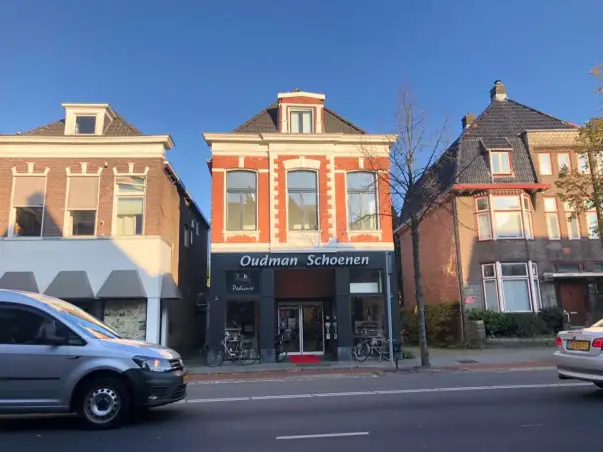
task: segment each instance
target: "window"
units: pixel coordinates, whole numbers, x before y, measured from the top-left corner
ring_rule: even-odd
[[[492,168],[492,174],[497,175],[507,175],[511,174],[510,157],[509,152],[491,152]]]
[[[596,272],[603,272],[603,263],[601,262],[596,262],[594,263],[593,264],[593,271]]]
[[[260,314],[259,303],[255,301],[228,301],[226,305],[226,331],[232,339],[239,337],[245,340],[252,341],[254,348],[258,349],[259,341]]]
[[[559,220],[557,210],[557,198],[553,197],[545,197],[544,200],[544,207],[546,219],[547,224],[548,236],[550,240],[557,240],[561,239],[560,232]]]
[[[496,231],[496,236],[498,239],[519,238],[523,238],[522,217],[522,209],[519,196],[493,196],[494,220]]]
[[[579,154],[578,157],[578,164],[579,168],[578,169],[580,173],[585,174],[589,174],[590,172],[590,166],[587,154]]]
[[[476,198],[477,225],[478,229],[478,236],[479,240],[492,240],[492,232],[490,214],[488,197]]]
[[[482,265],[482,274],[485,303],[486,309],[505,312],[527,312],[538,310],[540,306],[540,299],[538,279],[538,274],[536,264],[530,263],[532,267],[530,275],[527,263],[493,263]],[[532,297],[534,300],[534,305],[532,302]]]
[[[371,293],[373,294],[382,292],[382,279],[380,270],[372,270],[353,268],[350,271],[350,293],[354,294],[361,293]]]
[[[353,172],[347,174],[347,194],[349,230],[374,230],[378,229],[377,214],[376,178],[374,173],[366,172]]]
[[[565,201],[564,204],[564,210],[566,218],[567,225],[568,231],[568,239],[573,240],[580,239],[581,236],[580,232],[580,228],[578,219],[575,213],[575,208],[569,202]]]
[[[559,170],[560,172],[564,171],[568,171],[571,169],[570,156],[568,153],[562,153],[558,154],[558,160]]]
[[[580,263],[570,262],[562,262],[556,264],[556,268],[558,272],[565,273],[576,273],[582,271],[582,266]]]
[[[374,296],[365,295],[361,296],[351,296],[351,315],[353,334],[355,337],[355,343],[368,336],[369,337],[381,336],[386,333],[387,317],[386,302],[384,296]]]
[[[0,344],[31,345],[43,345],[49,343],[44,340],[47,337],[58,339],[64,339],[66,345],[83,345],[82,341],[62,323],[51,317],[43,316],[35,312],[25,309],[9,307],[0,307]]]
[[[256,173],[249,171],[228,171],[226,175],[227,205],[226,214],[226,226],[227,231],[253,231],[257,229],[257,182]]]
[[[289,171],[287,177],[288,203],[288,224],[290,230],[318,230],[318,224],[317,173],[312,171]]]
[[[75,134],[94,134],[96,127],[96,116],[77,116],[75,126]]]
[[[184,225],[184,230],[183,239],[184,245],[187,249],[190,245],[190,240],[189,227],[188,225]]]
[[[292,110],[290,113],[290,133],[313,133],[313,119],[312,110]]]
[[[98,203],[99,187],[99,178],[95,176],[70,176],[68,182],[67,207],[66,205],[67,214],[66,235],[75,236],[91,236],[95,235]]]
[[[553,174],[550,154],[546,153],[543,153],[538,155],[539,164],[540,172],[541,175],[551,175]]]
[[[531,204],[529,196],[525,195],[522,195],[523,219],[525,231],[525,235],[527,239],[534,239],[533,229],[532,225],[532,221]]]
[[[598,218],[596,210],[592,207],[587,205],[586,218],[589,239],[599,239],[599,225]]]
[[[122,236],[143,235],[146,183],[146,178],[143,176],[117,176],[116,181],[116,234]]]
[[[12,202],[13,214],[12,235],[16,237],[38,237],[42,236],[43,219],[45,202],[46,180],[46,175],[42,176],[17,176],[14,180],[14,186]]]

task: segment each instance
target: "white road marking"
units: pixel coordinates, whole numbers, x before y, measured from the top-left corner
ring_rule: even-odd
[[[520,385],[473,386],[455,387],[431,388],[414,389],[382,390],[355,392],[327,393],[315,393],[255,396],[224,398],[188,399],[177,403],[218,403],[227,402],[250,401],[275,400],[284,399],[318,398],[331,397],[347,397],[377,395],[391,395],[414,394],[448,392],[487,391],[512,389],[539,389],[592,386],[592,383],[579,382],[575,383],[530,384]]]
[[[319,434],[301,435],[285,436],[281,436],[275,438],[278,440],[284,440],[307,439],[324,438],[339,437],[362,436],[370,435],[370,432],[349,432],[347,433],[339,433]]]
[[[529,427],[538,427],[543,425],[544,424],[536,423],[534,424],[528,424],[522,425],[520,426],[526,428]]]

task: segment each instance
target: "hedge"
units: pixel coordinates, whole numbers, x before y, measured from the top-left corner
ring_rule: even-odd
[[[448,302],[438,304],[425,306],[426,332],[429,345],[439,345],[444,346],[454,344],[460,342],[460,307],[458,302]],[[405,343],[418,344],[418,311],[416,307],[412,312],[405,312],[403,320],[404,336]]]
[[[480,320],[484,321],[487,337],[533,337],[554,335],[563,328],[563,312],[559,307],[544,308],[538,313],[504,313],[487,310],[472,310],[469,314],[469,320]]]

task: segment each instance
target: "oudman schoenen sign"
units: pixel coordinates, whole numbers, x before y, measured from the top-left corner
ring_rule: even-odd
[[[365,266],[369,265],[369,256],[336,256],[325,254],[315,255],[317,254],[309,254],[303,257],[289,256],[271,256],[267,254],[261,257],[253,257],[249,255],[243,255],[240,259],[240,267],[295,267],[303,265],[307,267],[334,267],[357,266]]]

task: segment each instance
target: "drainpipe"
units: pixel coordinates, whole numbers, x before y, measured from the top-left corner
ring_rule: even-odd
[[[461,258],[459,238],[458,216],[457,207],[457,196],[455,195],[452,201],[454,230],[455,246],[457,270],[457,274],[459,291],[460,317],[460,321],[461,337],[462,343],[465,343],[464,299],[463,294],[463,282],[464,280],[462,272]]]

